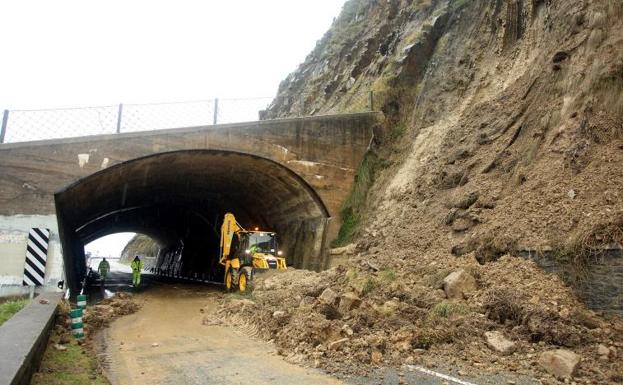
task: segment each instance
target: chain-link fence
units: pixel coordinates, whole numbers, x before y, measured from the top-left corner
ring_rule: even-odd
[[[256,98],[216,99],[189,102],[144,104],[122,104],[111,106],[38,110],[4,110],[0,133],[0,143],[7,143],[105,134],[109,134],[189,127],[241,122],[273,118],[270,113],[266,114],[265,110],[272,105],[286,106],[292,116],[302,116],[315,115],[317,111],[306,106],[306,97],[290,98],[279,104],[280,98],[264,97]],[[352,103],[348,109],[340,112],[360,112],[372,110],[372,98],[366,95],[357,99],[357,103]]]

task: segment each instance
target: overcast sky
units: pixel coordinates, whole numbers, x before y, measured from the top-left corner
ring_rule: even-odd
[[[161,1],[117,0],[97,1],[75,0],[8,0],[2,2],[0,28],[0,109],[32,109],[160,102],[203,100],[215,97],[240,98],[274,96],[280,82],[302,62],[339,13],[345,0],[206,0],[202,1],[180,0]],[[121,234],[93,242],[87,249],[114,256],[119,254],[129,236]]]
[[[202,1],[180,0],[160,1],[118,0],[96,1],[74,0],[8,0],[2,2],[0,28],[0,109],[27,109],[173,101],[202,100],[216,97],[250,97],[275,95],[279,82],[305,58],[339,13],[344,0],[206,0]]]

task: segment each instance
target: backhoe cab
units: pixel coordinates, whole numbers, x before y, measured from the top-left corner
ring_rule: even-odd
[[[231,291],[238,287],[240,292],[245,292],[248,287],[248,283],[253,279],[255,270],[279,269],[286,270],[286,264],[281,251],[277,250],[276,233],[256,230],[252,231],[245,230],[235,219],[234,214],[226,213],[221,229],[220,262],[225,267],[224,282],[227,290]]]

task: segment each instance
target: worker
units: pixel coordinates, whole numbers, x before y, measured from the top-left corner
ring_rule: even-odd
[[[99,274],[100,274],[101,280],[101,286],[103,286],[108,274],[110,270],[110,265],[106,258],[103,258],[101,262],[99,264],[97,269]]]
[[[251,254],[254,254],[258,252],[259,250],[259,248],[257,244],[253,244],[249,249]]]
[[[143,261],[142,262],[137,254],[131,264],[132,271],[133,277],[133,286],[137,288],[140,284],[141,278],[141,272],[144,266]]]

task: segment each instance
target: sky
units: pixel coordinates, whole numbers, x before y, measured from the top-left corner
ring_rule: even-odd
[[[341,10],[344,0],[176,0],[166,1],[118,0],[96,1],[74,0],[7,0],[2,3],[0,29],[0,109],[18,110],[111,105],[122,103],[143,103],[189,101],[222,98],[272,97],[276,94],[279,83],[304,60]],[[126,233],[106,237],[89,244],[86,249],[117,257],[131,235]]]
[[[176,0],[166,1],[118,0],[96,1],[74,0],[9,0],[2,3],[0,30],[2,53],[0,61],[0,109],[33,109],[140,103],[202,100],[214,98],[240,98],[274,96],[280,81],[303,61],[339,13],[344,0]]]

